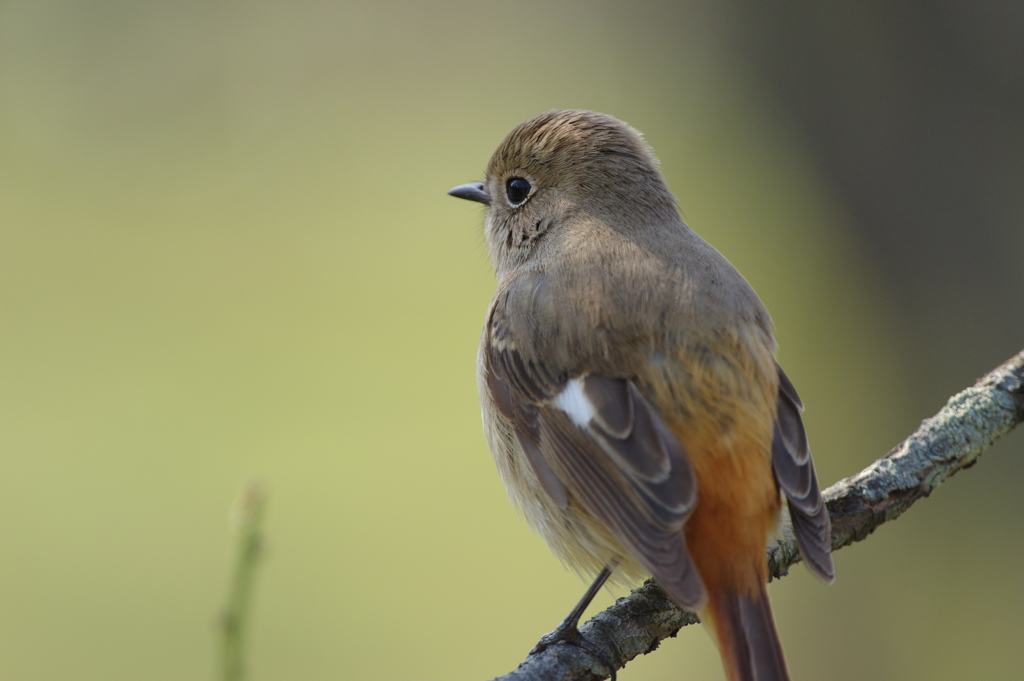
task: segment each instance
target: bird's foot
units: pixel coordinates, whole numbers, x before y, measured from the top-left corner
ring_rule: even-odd
[[[557,628],[541,637],[529,654],[533,655],[541,653],[551,646],[561,643],[573,645],[585,651],[595,658],[610,671],[610,681],[617,681],[616,666],[605,651],[585,638],[578,629],[578,620],[572,620],[566,619]]]

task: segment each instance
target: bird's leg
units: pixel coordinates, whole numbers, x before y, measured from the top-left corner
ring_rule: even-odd
[[[600,572],[577,604],[561,623],[552,631],[544,635],[530,652],[531,655],[541,653],[549,647],[558,643],[564,642],[572,644],[582,648],[593,655],[611,670],[611,680],[616,681],[616,667],[608,658],[606,654],[584,638],[578,628],[579,621],[587,608],[605,583],[612,574],[616,566],[614,559]]]

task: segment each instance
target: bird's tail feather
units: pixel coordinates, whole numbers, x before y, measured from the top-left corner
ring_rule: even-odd
[[[789,681],[789,676],[768,600],[765,584],[760,584],[758,591],[750,595],[733,592],[710,594],[708,605],[701,615],[717,640],[730,681]]]

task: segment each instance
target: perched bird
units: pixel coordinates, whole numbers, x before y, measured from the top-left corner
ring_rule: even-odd
[[[651,574],[679,606],[699,613],[718,643],[730,681],[789,679],[767,595],[766,547],[785,498],[803,559],[814,573],[833,580],[829,517],[821,496],[800,415],[801,399],[774,358],[776,347],[770,315],[749,284],[730,263],[683,222],[652,152],[636,130],[609,116],[587,111],[549,111],[526,121],[510,132],[490,160],[484,181],[455,187],[450,195],[486,204],[485,238],[499,283],[486,317],[478,358],[478,382],[486,436],[509,494],[559,558],[580,573],[597,576],[590,597],[612,573],[629,581]],[[576,623],[587,603],[583,601],[558,630],[541,641],[542,646],[560,639],[579,640]]]

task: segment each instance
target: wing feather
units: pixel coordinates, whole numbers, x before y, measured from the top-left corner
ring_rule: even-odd
[[[521,449],[545,491],[563,508],[574,501],[603,523],[680,605],[696,610],[703,606],[706,598],[704,584],[687,551],[683,526],[698,500],[696,480],[685,450],[631,380],[592,375],[578,367],[554,367],[541,364],[522,352],[496,309],[490,319],[484,356],[487,385],[499,413],[512,422]],[[571,381],[575,381],[585,403],[573,417],[587,416],[587,421],[576,423],[555,401]]]
[[[831,525],[829,515],[821,494],[800,413],[803,405],[792,384],[779,366],[780,385],[777,401],[777,409],[772,446],[772,461],[775,478],[786,497],[795,535],[802,555],[811,570],[829,582],[834,581],[834,566],[831,554]]]
[[[582,429],[573,424],[565,414],[555,409],[541,408],[541,449],[553,469],[583,506],[606,525],[681,606],[693,610],[702,609],[706,599],[705,586],[688,552],[682,528],[693,507],[696,491],[689,463],[677,461],[677,472],[659,483],[654,484],[626,473],[597,442],[590,429]],[[668,446],[681,456],[682,448],[675,444]],[[622,444],[628,448],[630,438],[626,438]]]

